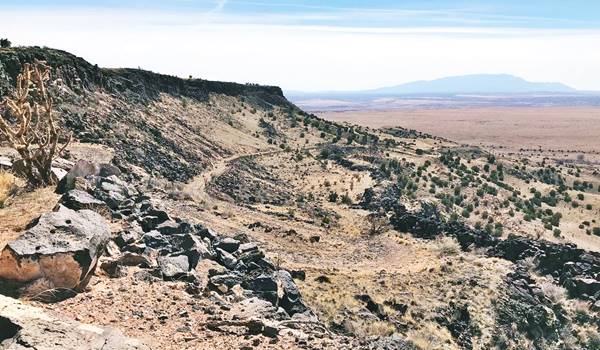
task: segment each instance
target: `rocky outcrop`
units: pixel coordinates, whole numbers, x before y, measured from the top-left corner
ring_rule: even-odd
[[[549,343],[560,342],[562,331],[570,335],[570,325],[566,316],[566,312],[560,304],[555,304],[544,294],[524,268],[518,266],[516,271],[506,276],[506,294],[498,300],[496,306],[497,320],[501,327],[499,333],[511,335],[516,329],[532,340],[536,349],[546,349]],[[497,344],[504,348],[506,344]]]
[[[0,50],[0,96],[8,95],[14,85],[15,79],[23,63],[32,63],[35,59],[45,61],[52,69],[52,75],[58,79],[49,88],[57,100],[57,107],[65,126],[72,131],[75,139],[84,142],[103,144],[115,150],[115,164],[130,169],[134,165],[144,169],[146,173],[159,175],[172,181],[186,181],[197,175],[216,158],[231,155],[232,150],[220,145],[215,138],[198,128],[198,120],[190,113],[174,113],[171,126],[164,123],[165,111],[152,107],[164,98],[173,98],[185,103],[207,103],[211,95],[234,96],[260,111],[269,112],[276,106],[290,110],[298,109],[286,99],[279,87],[180,78],[138,69],[103,69],[64,51],[38,47],[16,47]],[[227,123],[230,117],[228,113],[215,109],[211,115],[211,123]],[[140,113],[148,113],[144,118],[140,118]],[[111,107],[98,108],[99,104]],[[135,176],[132,171],[127,174]]]
[[[31,223],[28,230],[14,241],[9,242],[2,251],[0,258],[0,291],[13,295],[22,295],[46,299],[60,298],[61,292],[69,294],[85,288],[110,237],[110,231],[104,219],[98,213],[88,210],[75,211],[60,205],[55,212],[46,213]]]
[[[250,158],[241,158],[231,163],[231,167],[221,175],[211,181],[208,187],[208,192],[215,197],[241,204],[247,204],[251,205],[259,203],[267,204],[280,205],[290,202],[293,198],[293,194],[290,186],[266,168]]]
[[[76,209],[89,205],[106,210],[109,216],[122,222],[124,228],[113,239],[117,252],[100,265],[109,276],[117,278],[124,275],[127,266],[137,266],[151,271],[153,275],[167,281],[185,281],[188,285],[187,290],[194,294],[211,291],[221,294],[233,294],[236,288],[243,290],[243,294],[249,297],[258,297],[280,307],[286,315],[304,314],[312,316],[311,312],[302,299],[299,291],[288,271],[278,269],[265,258],[265,254],[255,243],[249,242],[246,236],[242,234],[232,238],[223,237],[206,227],[173,217],[161,207],[161,203],[156,201],[114,175],[107,176],[88,174],[83,179],[80,175],[74,178],[87,192],[80,190],[70,190],[61,199],[62,203]],[[198,275],[196,269],[201,260],[210,260],[218,264],[222,268],[213,271],[206,286],[202,286],[203,276]]]
[[[505,240],[501,241],[490,250],[491,255],[501,257],[514,262],[518,262],[528,258],[532,258],[540,272],[553,277],[557,283],[568,289],[570,296],[594,302],[600,300],[600,254],[595,252],[589,252],[570,244],[559,244],[541,240],[532,240],[525,237],[515,236],[510,236]]]
[[[151,348],[136,340],[128,338],[116,329],[100,327],[92,325],[84,324],[69,320],[56,318],[45,313],[40,309],[26,305],[17,300],[0,295],[0,350],[49,349],[67,349],[144,350]]]
[[[456,238],[463,250],[468,250],[472,247],[482,247],[488,249],[488,255],[502,258],[514,262],[520,262],[530,257],[540,272],[553,277],[556,283],[567,288],[572,297],[594,302],[600,300],[600,253],[582,250],[571,244],[562,244],[541,240],[534,240],[523,236],[511,235],[506,239],[501,239],[490,235],[482,230],[475,229],[457,221],[447,222],[425,204],[423,210],[416,212],[411,212],[397,202],[393,207],[393,214],[390,220],[395,229],[404,232],[409,232],[417,237],[431,239],[435,238],[441,235],[446,235]]]

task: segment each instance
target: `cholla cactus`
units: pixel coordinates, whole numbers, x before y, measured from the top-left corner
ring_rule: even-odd
[[[4,137],[19,154],[22,159],[20,173],[27,178],[28,182],[33,186],[43,186],[54,184],[56,180],[51,171],[52,161],[64,151],[72,139],[70,134],[64,139],[68,140],[59,148],[59,142],[62,134],[58,131],[54,117],[52,100],[46,89],[45,84],[50,78],[50,69],[44,62],[36,60],[33,64],[25,63],[16,80],[16,88],[12,97],[7,97],[0,103],[0,107],[4,114],[0,116],[0,137]]]

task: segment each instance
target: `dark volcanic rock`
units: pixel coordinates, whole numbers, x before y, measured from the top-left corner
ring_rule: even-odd
[[[233,253],[239,248],[240,244],[241,243],[237,240],[232,238],[223,238],[222,240],[218,241],[215,245],[215,247],[219,248],[229,253]]]
[[[80,190],[71,190],[61,197],[60,202],[62,204],[66,207],[75,210],[87,209],[92,210],[99,212],[103,212],[106,210],[106,206],[105,202],[99,200],[94,197],[88,193]]]
[[[471,322],[471,317],[467,305],[455,305],[452,301],[447,308],[439,310],[439,314],[436,318],[436,321],[447,328],[460,346],[465,349],[472,349],[473,347],[471,339],[482,334],[479,328],[475,323]]]
[[[516,326],[518,330],[526,334],[530,339],[534,340],[535,348],[540,350],[544,348],[539,340],[544,339],[550,342],[555,342],[560,340],[561,328],[568,327],[564,313],[560,305],[553,305],[551,301],[542,294],[538,293],[534,290],[535,286],[535,282],[528,274],[524,268],[518,268],[515,272],[508,275],[506,279],[507,287],[507,292],[505,296],[497,302],[496,307],[498,323],[504,327],[503,331],[507,334],[511,334],[511,327]]]
[[[221,264],[229,269],[235,269],[235,268],[238,263],[237,259],[234,256],[220,248],[216,248],[218,259]]]

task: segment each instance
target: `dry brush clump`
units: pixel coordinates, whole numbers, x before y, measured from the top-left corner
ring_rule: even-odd
[[[4,207],[7,200],[17,192],[19,187],[17,183],[17,179],[11,174],[0,170],[0,210]]]
[[[8,142],[10,146],[16,150],[21,158],[17,163],[16,172],[27,179],[30,185],[37,187],[55,184],[57,180],[52,172],[52,162],[66,149],[71,139],[71,134],[65,135],[59,131],[53,111],[53,102],[46,88],[46,83],[50,78],[50,69],[44,62],[36,60],[33,64],[26,63],[22,67],[21,73],[17,76],[15,92],[9,97],[5,97],[0,104],[0,138]],[[62,146],[58,145],[61,140],[65,141]]]

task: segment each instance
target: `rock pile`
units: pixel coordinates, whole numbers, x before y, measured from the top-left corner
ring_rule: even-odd
[[[209,228],[173,217],[157,202],[120,178],[116,169],[106,166],[100,166],[80,161],[65,177],[58,189],[66,192],[62,197],[56,212],[43,215],[24,236],[8,245],[3,256],[4,268],[0,270],[0,275],[11,281],[35,284],[35,291],[60,288],[77,291],[84,287],[90,274],[94,271],[98,257],[105,248],[110,234],[103,217],[98,212],[105,216],[121,222],[123,229],[114,236],[108,246],[111,257],[100,266],[111,277],[123,277],[126,266],[138,266],[148,270],[153,276],[168,281],[185,281],[188,285],[187,290],[194,294],[211,291],[222,294],[230,294],[240,289],[246,298],[258,297],[280,308],[290,316],[301,313],[313,316],[303,301],[290,273],[277,268],[265,258],[265,254],[243,234],[233,238],[222,237]],[[210,260],[221,268],[209,270],[208,283],[203,284],[203,276],[198,276],[197,267],[202,260]]]
[[[542,274],[553,276],[556,283],[567,288],[572,297],[595,302],[600,300],[600,254],[596,252],[589,252],[570,244],[562,244],[554,243],[543,240],[535,240],[521,236],[511,235],[506,239],[500,239],[492,236],[482,230],[471,228],[460,222],[447,222],[438,216],[427,212],[423,210],[419,212],[410,212],[403,206],[399,204],[394,207],[394,213],[391,219],[392,225],[400,231],[409,232],[418,237],[431,239],[443,235],[455,237],[464,250],[468,250],[471,246],[488,248],[488,255],[506,259],[513,262],[519,262],[531,257]]]

